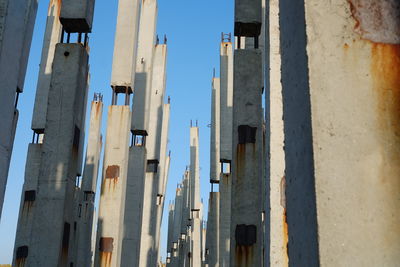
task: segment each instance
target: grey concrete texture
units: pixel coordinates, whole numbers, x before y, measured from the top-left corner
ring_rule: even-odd
[[[25,167],[24,183],[23,185],[21,197],[19,213],[17,226],[16,237],[14,245],[13,260],[13,266],[18,266],[18,264],[21,260],[16,258],[16,253],[19,247],[31,245],[32,228],[33,216],[37,205],[35,200],[36,196],[40,166],[41,160],[42,148],[42,144],[29,144],[28,148],[27,159]]]
[[[52,71],[52,66],[54,57],[54,53],[56,45],[60,41],[62,28],[59,17],[61,6],[59,1],[51,0],[49,4],[48,15],[46,23],[45,35],[44,35],[42,51],[36,92],[34,108],[32,116],[32,120],[31,129],[41,132],[46,128],[46,116],[49,90],[50,86]]]
[[[112,66],[111,85],[115,91],[122,90],[123,93],[127,87],[131,91],[133,90],[135,75],[137,53],[138,33],[140,10],[139,0],[119,0],[118,5],[118,11],[116,28],[114,46],[113,62]]]
[[[221,174],[219,185],[220,200],[219,203],[219,266],[223,267],[230,266],[230,237],[231,215],[231,196],[232,178],[231,174]]]
[[[255,37],[260,35],[262,22],[262,0],[235,0],[235,16],[234,21],[235,19],[234,35],[236,36]]]
[[[23,91],[24,82],[35,20],[37,9],[37,1],[33,0],[26,1],[22,0],[8,1],[10,0],[2,0],[0,3],[0,78],[1,82],[0,99],[0,114],[2,114],[2,131],[0,131],[0,219],[3,204],[9,166],[12,152],[16,125],[18,116],[18,113],[15,108],[16,102],[16,93]]]
[[[131,130],[134,131],[143,131],[147,133],[148,127],[152,85],[152,80],[153,58],[156,41],[156,33],[157,15],[158,9],[156,0],[142,0],[140,18],[140,24],[138,36],[137,53],[135,74],[134,81],[134,91],[133,106],[132,108],[133,112]]]
[[[269,182],[270,214],[270,224],[269,228],[270,248],[269,262],[270,266],[288,266],[288,255],[287,249],[288,235],[286,219],[285,194],[285,165],[284,142],[283,100],[282,97],[281,74],[280,36],[279,25],[279,1],[275,0],[269,1],[269,11],[268,15],[269,23],[269,36],[268,40],[269,52],[269,69],[270,97],[268,100],[270,123],[270,138],[269,142],[270,150],[269,156],[270,176]]]
[[[399,213],[400,202],[397,197],[400,189],[398,176],[399,148],[397,105],[398,101],[399,73],[398,32],[392,30],[398,23],[399,5],[397,1],[365,1],[340,1],[336,3],[307,0],[297,2],[282,0],[280,4],[280,27],[282,66],[283,112],[285,120],[286,201],[289,236],[289,264],[300,266],[396,266],[399,261]]]
[[[210,146],[210,182],[214,182],[219,180],[220,166],[220,123],[221,119],[220,112],[221,111],[220,106],[220,79],[215,77],[212,79],[211,110],[211,123]]]
[[[92,28],[94,13],[95,0],[63,0],[61,8],[60,21],[65,31],[73,33],[75,32],[82,33],[87,33],[91,32]]]
[[[82,119],[85,115],[83,99],[86,99],[86,84],[88,72],[88,56],[85,48],[79,44],[57,44],[48,100],[45,136],[43,142],[41,160],[38,177],[37,192],[35,199],[37,210],[35,208],[31,225],[32,229],[31,244],[26,262],[38,266],[63,266],[70,262],[72,253],[70,244],[74,242],[74,236],[70,235],[75,215],[74,195],[75,191],[75,180],[77,173],[79,143],[84,141],[79,139],[79,130],[83,128]],[[71,71],[65,72],[65,67]]]
[[[129,156],[128,171],[126,195],[125,205],[124,226],[124,234],[122,248],[122,255],[121,266],[139,266],[139,256],[140,252],[143,206],[144,182],[146,166],[147,152],[146,147],[142,146],[131,146],[129,149]]]
[[[219,239],[220,241],[219,232],[219,221],[220,192],[210,192],[209,199],[207,223],[205,247],[206,262],[209,267],[214,267],[219,266]]]
[[[101,126],[103,107],[103,103],[99,101],[92,101],[91,106],[90,123],[89,130],[85,164],[83,175],[79,202],[78,219],[79,234],[78,237],[76,262],[77,266],[91,266],[93,253],[92,248],[92,237],[94,221],[95,201],[95,197],[97,186],[98,174],[100,157],[102,145]]]
[[[201,206],[200,197],[200,177],[199,154],[199,127],[191,127],[190,130],[190,174],[189,178],[190,192],[190,211],[196,210],[200,210],[200,204]],[[190,218],[193,217],[192,213]]]
[[[130,132],[131,111],[129,106],[118,106],[114,105],[109,107],[108,114],[107,130],[103,166],[103,176],[101,188],[97,234],[95,258],[95,266],[121,266],[122,247],[124,231],[124,219],[127,184],[128,163]]]
[[[257,49],[235,50],[234,61],[233,124],[233,149],[232,178],[231,207],[231,257],[230,262],[231,266],[261,266],[263,259],[262,249],[263,237],[263,230],[262,213],[264,210],[263,199],[263,158],[264,149],[263,134],[262,86],[262,64],[261,51]]]
[[[232,43],[228,42],[222,42],[220,48],[220,117],[225,119],[220,120],[220,157],[221,161],[232,161],[232,123],[233,101],[233,52]]]

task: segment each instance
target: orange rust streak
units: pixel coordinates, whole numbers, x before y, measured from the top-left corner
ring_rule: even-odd
[[[110,267],[111,265],[112,257],[112,253],[110,252],[101,252],[100,259],[100,263],[101,267]]]
[[[289,262],[288,255],[288,227],[287,220],[286,209],[284,209],[283,218],[283,235],[284,241],[283,239],[284,253],[284,257],[285,255],[284,262],[284,266],[289,266],[288,263]]]
[[[383,151],[385,157],[384,162],[389,162],[398,166],[400,165],[400,79],[400,45],[396,45],[377,43],[372,43],[371,54],[372,57],[371,70],[375,92],[378,98],[378,125],[384,147]],[[387,168],[383,179],[389,178],[392,174],[388,173],[392,168]]]

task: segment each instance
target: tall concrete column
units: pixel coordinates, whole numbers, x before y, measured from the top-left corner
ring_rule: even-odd
[[[210,183],[218,183],[219,179],[220,171],[220,115],[220,79],[213,77],[212,82],[212,89],[211,118],[210,151]]]
[[[221,163],[219,185],[220,199],[219,216],[219,264],[221,267],[230,266],[230,245],[231,199],[231,183],[232,139],[232,123],[233,101],[233,53],[231,39],[227,38],[222,40],[220,48],[220,117],[224,119],[220,119],[220,161]]]
[[[209,200],[208,213],[206,243],[205,253],[206,255],[206,262],[209,267],[221,266],[219,264],[219,213],[220,192],[210,192]]]
[[[0,133],[0,219],[1,216],[9,168],[18,118],[18,112],[17,107],[19,94],[23,92],[24,83],[32,37],[34,27],[38,4],[37,0],[0,0],[0,77],[2,89],[0,91],[0,114],[2,114],[2,130]]]
[[[52,66],[56,44],[60,42],[61,36],[62,26],[59,20],[59,15],[61,11],[61,1],[51,0],[49,5],[44,38],[43,43],[39,72],[39,75],[37,84],[34,108],[32,118],[32,122],[31,126],[32,130],[39,134],[43,133],[43,129],[45,129],[48,98],[49,91],[52,72]]]
[[[47,106],[46,125],[41,153],[41,160],[38,173],[37,188],[24,193],[24,199],[23,206],[30,202],[30,206],[35,206],[31,219],[31,224],[27,229],[24,224],[24,208],[20,216],[15,249],[14,262],[23,262],[28,265],[53,266],[67,266],[74,261],[73,248],[72,244],[76,242],[76,236],[74,236],[74,213],[75,207],[74,203],[75,187],[80,147],[83,143],[80,132],[84,130],[85,105],[87,93],[88,57],[86,48],[80,44],[58,44],[56,48]],[[29,230],[30,236],[25,235]],[[26,186],[32,181],[27,181]]]
[[[399,150],[400,146],[398,109],[400,100],[400,63],[399,2],[394,0],[376,1],[349,1],[325,2],[310,0],[296,2],[281,0],[279,4],[282,69],[283,112],[285,120],[286,205],[289,234],[289,265],[294,266],[396,266],[400,259],[400,235],[399,231],[400,217],[398,211],[400,207]]]
[[[174,213],[175,205],[174,203],[170,203],[168,209],[169,210],[168,215],[168,224],[167,243],[167,253],[166,262],[167,266],[172,266],[171,261],[173,252],[174,234]],[[177,196],[175,199],[176,202],[177,198]],[[178,189],[177,187],[177,191],[178,193]]]
[[[103,176],[101,190],[96,247],[95,266],[121,266],[122,243],[124,231],[124,224],[125,202],[127,182],[128,162],[131,113],[128,105],[120,106],[113,105],[109,107],[108,114],[107,133],[105,147],[103,169]]]
[[[157,15],[158,9],[157,4],[157,0],[141,0],[141,7],[137,49],[136,68],[134,79],[135,83],[135,94],[133,100],[133,108],[138,111],[133,113],[131,130],[133,131],[133,134],[144,136],[148,136],[149,118],[152,82],[152,78],[153,58],[156,41],[156,35]]]
[[[269,31],[270,33],[268,42],[269,50],[265,52],[269,54],[269,82],[270,86],[268,104],[269,102],[270,134],[270,156],[269,160],[270,172],[270,257],[269,266],[288,266],[288,260],[287,247],[288,237],[286,217],[285,198],[285,165],[284,142],[283,100],[282,97],[281,74],[280,34],[279,27],[279,0],[271,0],[269,3]]]
[[[190,174],[189,178],[190,204],[191,231],[190,242],[190,266],[201,266],[201,229],[200,229],[202,221],[201,211],[200,192],[199,162],[199,127],[190,127]]]
[[[95,197],[97,186],[98,173],[100,157],[102,145],[101,126],[103,108],[102,95],[96,95],[91,105],[91,109],[89,133],[86,157],[81,189],[83,193],[78,210],[79,238],[77,249],[77,258],[76,262],[77,266],[91,266],[92,264],[93,253],[92,248],[92,237],[94,221],[95,201]]]
[[[163,114],[166,71],[166,59],[167,53],[165,44],[159,44],[155,46],[153,61],[152,81],[151,94],[151,103],[149,111],[149,122],[146,139],[147,155],[147,163],[144,187],[143,210],[139,266],[155,266],[158,260],[158,241],[159,230],[157,229],[161,223],[161,218],[163,202],[163,189],[164,179],[163,174],[165,165],[167,136],[168,132],[168,127],[162,130],[163,122]],[[164,143],[163,150],[161,152],[161,143]],[[169,113],[165,119],[169,120]]]

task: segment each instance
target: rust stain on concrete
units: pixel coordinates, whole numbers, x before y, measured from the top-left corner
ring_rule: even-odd
[[[283,243],[284,249],[283,247],[284,259],[284,266],[289,266],[288,249],[288,244],[289,236],[287,220],[286,208],[284,209],[283,218]]]
[[[103,267],[111,267],[112,256],[112,252],[101,252],[100,255],[100,266]]]

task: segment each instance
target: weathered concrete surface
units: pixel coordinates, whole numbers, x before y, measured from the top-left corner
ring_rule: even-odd
[[[21,198],[17,228],[16,237],[14,246],[13,261],[13,266],[18,266],[18,263],[27,261],[23,259],[17,259],[16,254],[18,248],[25,246],[30,246],[32,241],[31,237],[32,235],[32,228],[33,216],[37,208],[36,199],[37,191],[38,187],[37,186],[39,174],[41,160],[42,148],[42,144],[29,144],[28,149],[27,159],[25,169],[25,178],[21,196]]]
[[[220,200],[219,205],[219,266],[224,267],[229,266],[230,260],[230,237],[231,215],[231,188],[232,186],[231,181],[232,177],[231,174],[221,174],[219,185]]]
[[[235,24],[234,35],[237,36],[255,37],[260,35],[262,20],[262,13],[261,4],[262,0],[235,0]]]
[[[211,102],[212,100],[211,107],[212,105],[211,112],[211,118],[210,151],[210,183],[215,182],[219,180],[220,169],[220,79],[214,77],[212,80],[212,93]]]
[[[24,82],[35,20],[37,8],[37,0],[0,0],[0,79],[1,83],[0,98],[0,114],[2,114],[2,129],[0,132],[0,219],[1,216],[8,173],[15,135],[15,131],[18,119],[18,113],[15,108],[16,102],[16,93],[23,91]]]
[[[56,0],[51,0],[49,5],[47,21],[46,22],[46,27],[42,50],[38,81],[37,86],[31,128],[39,132],[42,132],[46,125],[46,121],[48,98],[52,72],[52,66],[56,44],[59,43],[61,36],[61,24],[59,21],[59,17],[61,6],[61,2]]]
[[[171,255],[173,250],[174,236],[174,216],[175,204],[171,203],[170,202],[168,209],[168,224],[167,243],[167,259],[169,258],[171,261]],[[167,265],[170,266],[169,262],[167,262]],[[175,197],[175,202],[177,199],[177,197]],[[179,190],[180,192],[180,187]],[[178,193],[178,188],[177,191]]]
[[[121,265],[121,257],[122,243],[124,231],[124,219],[127,184],[128,160],[131,114],[129,106],[116,106],[114,105],[109,107],[106,139],[103,168],[103,176],[101,190],[98,224],[96,247],[95,266],[112,266],[116,267]]]
[[[140,28],[139,29],[136,64],[135,82],[135,94],[133,100],[133,113],[131,130],[135,132],[138,131],[144,131],[146,134],[149,126],[149,118],[152,84],[152,80],[153,58],[156,40],[156,33],[157,15],[158,9],[156,0],[141,0]]]
[[[84,171],[82,180],[80,205],[80,209],[78,212],[79,239],[77,249],[77,257],[76,262],[77,266],[91,266],[92,264],[93,253],[92,248],[92,237],[94,221],[95,201],[95,197],[97,186],[98,173],[100,157],[102,145],[101,126],[103,107],[103,103],[100,101],[93,101],[91,105],[91,110],[89,131],[88,140]]]
[[[144,146],[131,146],[129,149],[129,158],[128,171],[126,195],[124,222],[124,233],[122,249],[122,255],[121,266],[138,266],[139,262],[140,242],[142,221],[143,203],[144,182],[146,166],[147,151]]]
[[[209,267],[221,266],[219,264],[219,214],[220,196],[220,192],[210,192],[209,199],[208,211],[207,230],[205,250],[206,258],[206,262]]]
[[[233,92],[233,59],[232,42],[222,42],[220,48],[220,117],[224,118],[220,120],[220,161],[232,161],[232,126]]]
[[[95,0],[85,0],[81,1],[71,0],[63,0],[61,9],[60,20],[66,32],[72,32],[87,33],[91,32],[92,28]]]
[[[280,71],[281,67],[279,20],[279,0],[271,0],[269,3],[269,44],[270,50],[268,51],[270,60],[269,65],[269,69],[270,99],[268,99],[269,107],[270,128],[270,152],[269,156],[270,176],[270,195],[270,246],[270,258],[269,262],[270,266],[288,266],[287,244],[288,240],[288,236],[286,219],[285,198],[285,165],[284,142],[283,102],[282,97],[281,75]]]
[[[231,206],[231,253],[230,264],[233,266],[261,266],[263,258],[262,248],[263,238],[263,232],[262,213],[264,209],[263,200],[263,146],[263,113],[261,104],[262,90],[262,66],[261,51],[257,49],[247,50],[236,50],[234,58],[234,96],[233,119],[233,152]]]
[[[80,138],[80,131],[84,129],[83,118],[85,116],[84,103],[87,93],[88,57],[86,49],[81,44],[58,44],[56,48],[48,100],[45,136],[42,147],[41,161],[39,171],[35,203],[37,207],[34,211],[31,227],[30,245],[28,257],[24,260],[28,266],[65,266],[74,256],[70,246],[74,241],[73,228],[75,216],[74,209],[75,179],[77,172],[79,144],[83,142]],[[64,72],[65,68],[71,71]]]
[[[115,91],[120,91],[125,92],[126,88],[132,91],[134,81],[136,65],[138,36],[139,18],[140,11],[139,0],[119,0],[118,5],[118,10],[117,21],[114,45],[114,51],[112,69],[111,85]]]
[[[399,119],[400,59],[399,24],[399,1],[350,1],[324,2],[312,0],[294,2],[282,0],[280,4],[280,20],[282,61],[283,101],[285,124],[286,182],[286,200],[289,235],[289,264],[293,266],[397,266],[399,261],[400,237],[399,193],[400,189],[399,168],[400,156]]]

